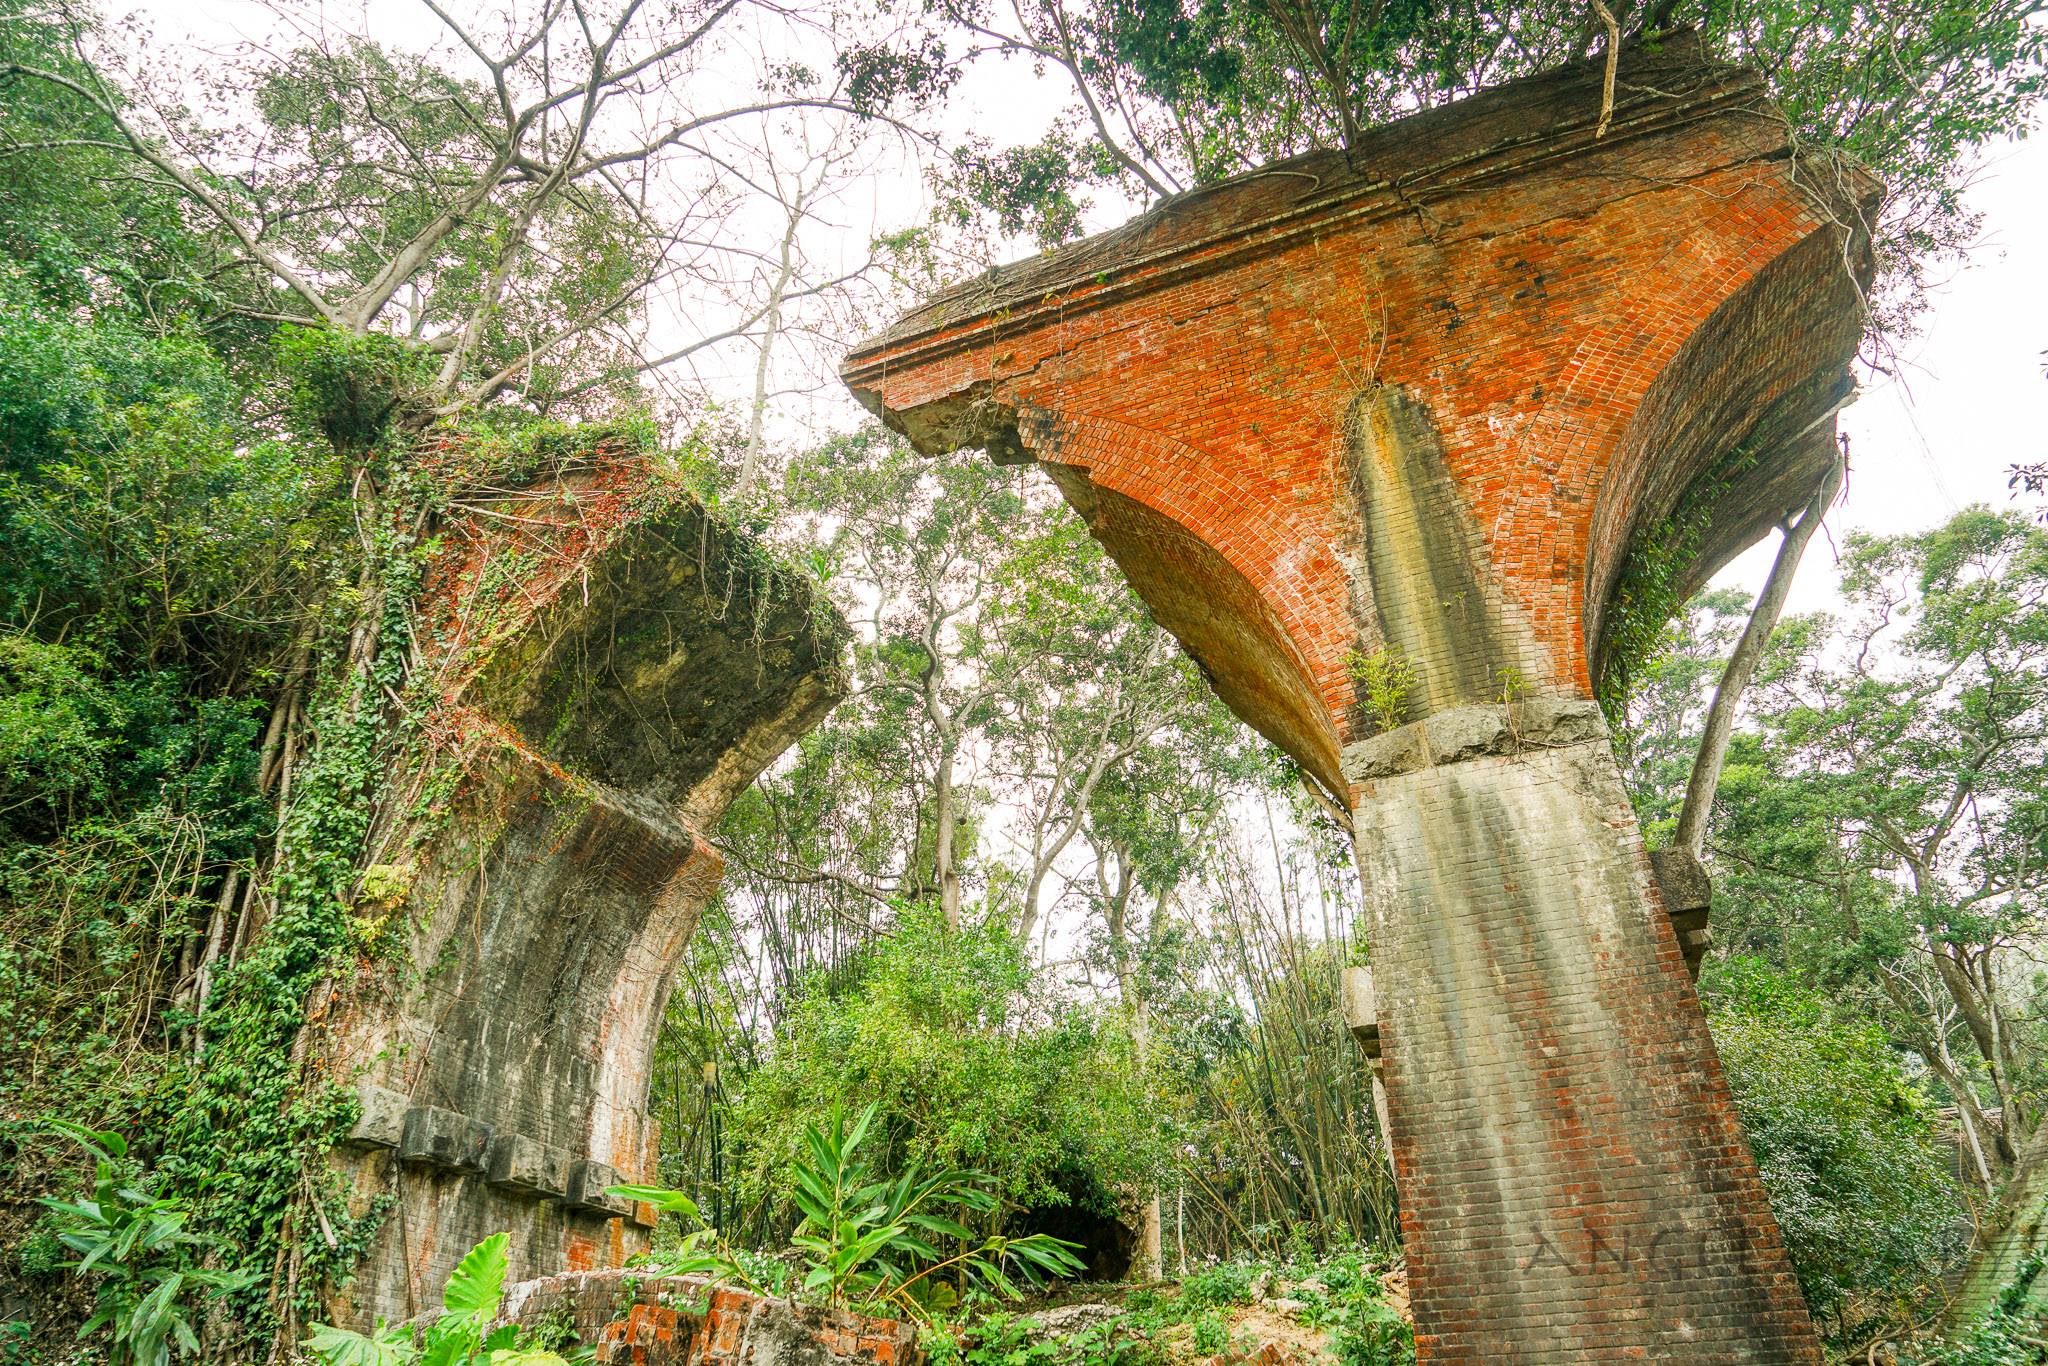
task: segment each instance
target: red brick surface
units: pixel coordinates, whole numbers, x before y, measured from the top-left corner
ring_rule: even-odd
[[[571,1330],[577,1345],[591,1347],[596,1363],[631,1363],[635,1366],[923,1366],[915,1324],[761,1296],[730,1287],[713,1289],[701,1278],[660,1277],[612,1270],[547,1277],[516,1285],[506,1294],[505,1321],[531,1326],[547,1324]]]
[[[1633,65],[1634,84],[1680,93],[1624,99],[1608,139],[1592,140],[1599,80],[1591,69],[1526,83],[1383,130],[1354,160],[1324,152],[1177,199],[1121,230],[1005,271],[929,306],[851,353],[843,374],[861,397],[927,446],[981,440],[973,426],[1010,417],[1033,454],[1136,506],[1096,529],[1136,578],[1158,530],[1189,529],[1214,563],[1194,563],[1169,544],[1151,576],[1258,603],[1259,613],[1232,612],[1229,627],[1162,613],[1246,718],[1335,788],[1337,751],[1359,729],[1346,655],[1375,631],[1351,609],[1359,524],[1344,422],[1355,401],[1379,386],[1394,386],[1427,413],[1502,591],[1541,642],[1539,690],[1584,696],[1591,688],[1590,639],[1628,543],[1711,459],[1748,442],[1761,458],[1744,491],[1785,497],[1720,528],[1699,550],[1721,560],[1761,533],[1824,455],[1802,428],[1838,400],[1861,322],[1847,261],[1863,252],[1835,223],[1855,207],[1811,194],[1754,77],[1694,61],[1676,48]],[[1261,683],[1235,695],[1222,676],[1247,640],[1267,659]]]

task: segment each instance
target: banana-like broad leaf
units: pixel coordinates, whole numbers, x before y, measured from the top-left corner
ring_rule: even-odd
[[[329,1325],[314,1325],[303,1345],[326,1366],[408,1366],[419,1354],[408,1344],[388,1336],[373,1337]]]
[[[606,1187],[606,1193],[634,1201],[653,1205],[661,1211],[675,1213],[694,1220],[700,1218],[698,1205],[684,1193],[670,1189],[647,1186],[620,1185]]]
[[[469,1251],[451,1276],[444,1293],[444,1307],[447,1314],[461,1316],[480,1326],[496,1316],[501,1301],[508,1268],[508,1234],[501,1232],[488,1237]]]
[[[456,1326],[448,1327],[450,1320],[443,1319],[443,1327],[437,1332],[430,1332],[428,1345],[420,1360],[420,1366],[456,1366],[469,1361],[478,1346],[475,1332],[467,1326],[467,1321],[459,1318],[453,1321]]]

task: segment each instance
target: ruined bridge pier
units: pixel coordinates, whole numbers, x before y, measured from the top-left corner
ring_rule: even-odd
[[[1693,990],[1686,960],[1705,946],[1697,867],[1654,870],[1625,797],[1595,691],[1651,581],[1695,586],[1804,499],[1833,456],[1833,414],[1850,395],[1874,185],[1847,167],[1801,158],[1753,75],[1705,60],[1683,39],[1626,56],[1611,130],[1598,137],[1599,70],[1571,67],[1382,128],[1352,154],[1316,153],[1165,202],[1122,228],[995,272],[922,308],[851,354],[843,374],[860,398],[924,450],[980,445],[1001,462],[1038,461],[1231,706],[1351,811],[1373,945],[1378,1022],[1418,1341],[1429,1362],[1818,1362],[1818,1349]],[[1374,657],[1400,704],[1374,708],[1362,665]]]
[[[722,876],[722,858],[706,838],[733,799],[845,694],[840,618],[692,498],[674,496],[636,448],[610,440],[549,458],[526,480],[493,470],[440,528],[425,595],[424,668],[440,683],[441,705],[427,721],[435,757],[393,775],[417,823],[395,837],[359,912],[392,941],[322,986],[301,1042],[311,1061],[360,1098],[361,1114],[329,1159],[354,1215],[371,1227],[353,1278],[327,1306],[336,1320],[362,1328],[436,1311],[448,1276],[477,1241],[504,1231],[512,1282],[616,1267],[650,1246],[655,1210],[608,1193],[616,1184],[659,1183],[659,1129],[647,1111],[653,1063],[678,962]],[[451,441],[443,465],[465,459]]]

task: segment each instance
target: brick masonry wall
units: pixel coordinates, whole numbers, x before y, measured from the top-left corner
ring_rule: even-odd
[[[1355,823],[1375,955],[1374,986],[1418,1339],[1426,1360],[1533,1363],[1596,1361],[1817,1362],[1821,1359],[1673,933],[1605,739],[1421,769],[1368,783]]]
[[[1832,454],[1833,412],[1849,392],[1876,185],[1799,153],[1757,80],[1677,39],[1626,54],[1613,131],[1598,137],[1600,69],[1580,63],[1379,129],[1349,154],[1316,153],[1171,200],[1120,229],[998,271],[923,307],[849,355],[842,373],[859,398],[924,450],[979,444],[1004,461],[1037,459],[1232,709],[1353,806],[1373,932],[1389,1111],[1424,1361],[1817,1362],[1819,1354],[1593,706],[1605,627],[1628,556],[1680,507],[1704,524],[1678,569],[1701,580],[1805,498]],[[1384,647],[1415,667],[1400,735],[1364,707],[1353,662]],[[1541,712],[1555,723],[1554,748],[1522,741],[1523,719]]]
[[[571,1332],[577,1344],[593,1349],[593,1362],[640,1366],[924,1366],[915,1324],[755,1295],[737,1288],[714,1288],[700,1278],[647,1276],[615,1271],[551,1276],[513,1286],[507,1293],[503,1321],[530,1327],[545,1325]]]
[[[1867,271],[1867,246],[1846,227],[1876,188],[1850,174],[1843,203],[1819,199],[1753,75],[1703,62],[1676,44],[1628,59],[1628,87],[1669,92],[1624,98],[1609,137],[1596,141],[1598,70],[1574,67],[1380,129],[1354,157],[1319,152],[1173,201],[1119,230],[999,272],[918,312],[850,354],[842,372],[858,396],[927,448],[1002,442],[1065,468],[1063,487],[1091,483],[1105,511],[1096,531],[1138,584],[1193,581],[1208,599],[1255,600],[1272,621],[1154,608],[1216,679],[1226,702],[1337,791],[1336,751],[1364,732],[1346,660],[1379,626],[1356,602],[1363,534],[1349,421],[1360,397],[1391,387],[1429,435],[1488,557],[1495,588],[1532,633],[1538,657],[1524,673],[1536,691],[1587,695],[1600,612],[1628,547],[1715,457],[1753,447],[1757,463],[1727,498],[1740,510],[1695,549],[1704,572],[1764,534],[1777,511],[1800,500],[1827,456],[1810,429],[1839,401],[1861,322],[1854,269]],[[1144,525],[1147,513],[1193,532],[1207,556],[1190,556]],[[1246,640],[1261,654],[1256,681],[1231,678]]]
[[[729,532],[688,501],[652,517],[631,515],[635,468],[616,462],[594,482],[532,490],[518,517],[452,529],[431,592],[444,595],[443,634],[425,666],[441,670],[446,705],[431,719],[432,767],[394,775],[401,791],[441,790],[444,813],[421,844],[389,841],[410,890],[390,905],[401,950],[365,957],[316,1001],[305,1043],[311,1061],[364,1099],[363,1119],[329,1160],[350,1184],[352,1214],[384,1211],[372,1245],[329,1310],[339,1322],[403,1321],[438,1304],[448,1273],[478,1240],[506,1231],[513,1278],[614,1267],[647,1246],[653,1210],[603,1194],[609,1184],[655,1182],[659,1134],[646,1113],[651,1061],[676,964],[722,874],[722,860],[701,834],[762,768],[821,718],[846,687],[836,661],[844,627],[817,619],[802,587],[757,604],[758,576]],[[535,545],[509,541],[559,518],[564,533]],[[532,574],[487,576],[489,563],[519,555]],[[613,524],[593,536],[578,508],[611,509]]]

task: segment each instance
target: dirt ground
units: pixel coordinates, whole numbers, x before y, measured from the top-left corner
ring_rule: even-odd
[[[1303,1322],[1296,1303],[1287,1298],[1288,1283],[1281,1280],[1261,1301],[1217,1311],[1227,1327],[1229,1344],[1222,1352],[1201,1353],[1194,1345],[1194,1321],[1166,1324],[1156,1338],[1168,1360],[1182,1366],[1326,1366],[1336,1360],[1329,1332]],[[1132,1295],[1148,1291],[1167,1302],[1180,1294],[1178,1282],[1142,1283],[1057,1283],[1013,1307],[1018,1315],[1036,1317],[1053,1310],[1099,1304],[1123,1311]],[[1410,1312],[1404,1272],[1397,1268],[1380,1276],[1387,1303],[1406,1319]]]

